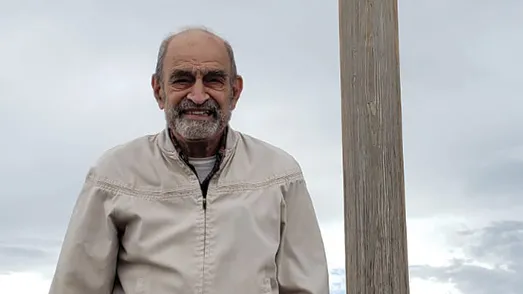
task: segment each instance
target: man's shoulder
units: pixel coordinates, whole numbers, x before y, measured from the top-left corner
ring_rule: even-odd
[[[235,156],[237,164],[241,166],[240,170],[244,171],[244,177],[249,177],[253,176],[257,178],[262,178],[294,175],[297,177],[301,177],[302,170],[300,165],[294,156],[282,148],[259,138],[244,133],[240,133],[240,138]]]
[[[117,145],[103,152],[99,157],[91,170],[103,178],[118,178],[136,167],[138,167],[146,162],[155,152],[156,147],[155,141],[158,134],[148,135],[140,136]]]

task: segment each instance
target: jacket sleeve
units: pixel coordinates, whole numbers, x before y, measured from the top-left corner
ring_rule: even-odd
[[[280,247],[276,258],[278,270],[278,275],[279,293],[284,294],[329,294],[329,277],[324,245],[316,215],[313,206],[305,181],[302,179],[288,185],[284,193],[284,206],[282,210],[282,223]]]
[[[90,173],[81,191],[73,211],[62,246],[54,276],[51,285],[49,294],[108,294],[112,293],[115,276],[116,264],[119,245],[117,231],[111,216],[113,198],[112,193],[101,188],[95,181]]]

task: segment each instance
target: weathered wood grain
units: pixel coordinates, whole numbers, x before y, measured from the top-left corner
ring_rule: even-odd
[[[397,0],[339,0],[340,51],[342,98],[342,133],[343,151],[347,290],[347,294],[409,294],[409,288],[406,225],[401,106]]]

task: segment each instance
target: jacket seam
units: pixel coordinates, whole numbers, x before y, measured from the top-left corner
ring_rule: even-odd
[[[116,195],[121,194],[146,200],[157,200],[164,201],[185,198],[192,198],[200,192],[199,187],[189,187],[165,191],[132,188],[126,185],[110,179],[102,177],[98,177],[92,174],[90,174],[87,179],[97,187],[105,191],[112,193]],[[296,171],[294,172],[274,175],[262,181],[246,183],[238,182],[234,182],[221,185],[217,188],[216,192],[220,193],[243,192],[263,189],[271,186],[287,184],[303,180],[303,175],[301,171]]]
[[[167,191],[156,190],[138,189],[128,187],[106,178],[97,177],[93,175],[91,175],[86,179],[97,187],[102,190],[112,193],[116,195],[120,194],[124,194],[128,196],[139,198],[146,200],[170,200],[184,198],[193,198],[195,194],[199,193],[199,189],[193,187]]]
[[[226,184],[218,187],[217,192],[221,193],[228,192],[240,192],[256,190],[263,189],[271,186],[287,184],[292,182],[299,181],[303,180],[303,175],[301,171],[297,171],[295,172],[289,173],[281,175],[275,175],[263,181],[251,183],[243,183],[239,182]]]

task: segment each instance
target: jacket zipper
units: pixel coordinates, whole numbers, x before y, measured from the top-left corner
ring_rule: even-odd
[[[204,291],[205,279],[205,265],[206,253],[207,231],[207,218],[206,214],[207,206],[207,194],[209,185],[211,180],[216,172],[216,170],[213,170],[211,175],[206,179],[205,179],[203,183],[200,183],[200,187],[202,194],[202,207],[204,215],[204,225],[203,252],[202,275],[202,294],[206,291]],[[194,167],[190,164],[186,162],[187,164],[196,176],[198,176],[196,171]]]
[[[205,293],[205,287],[204,289],[205,281],[205,267],[206,253],[207,233],[207,215],[206,217],[207,209],[207,194],[210,181],[213,175],[210,176],[210,177],[206,179],[203,183],[200,184],[202,195],[202,207],[204,216],[204,220],[203,253],[202,275],[202,294]]]
[[[202,272],[202,294],[205,292],[204,286],[205,284],[205,264],[206,256],[207,228],[207,221],[206,210],[207,204],[206,193],[202,194],[203,198],[202,200],[204,219],[204,230],[203,235],[204,233],[203,240],[203,253]]]

